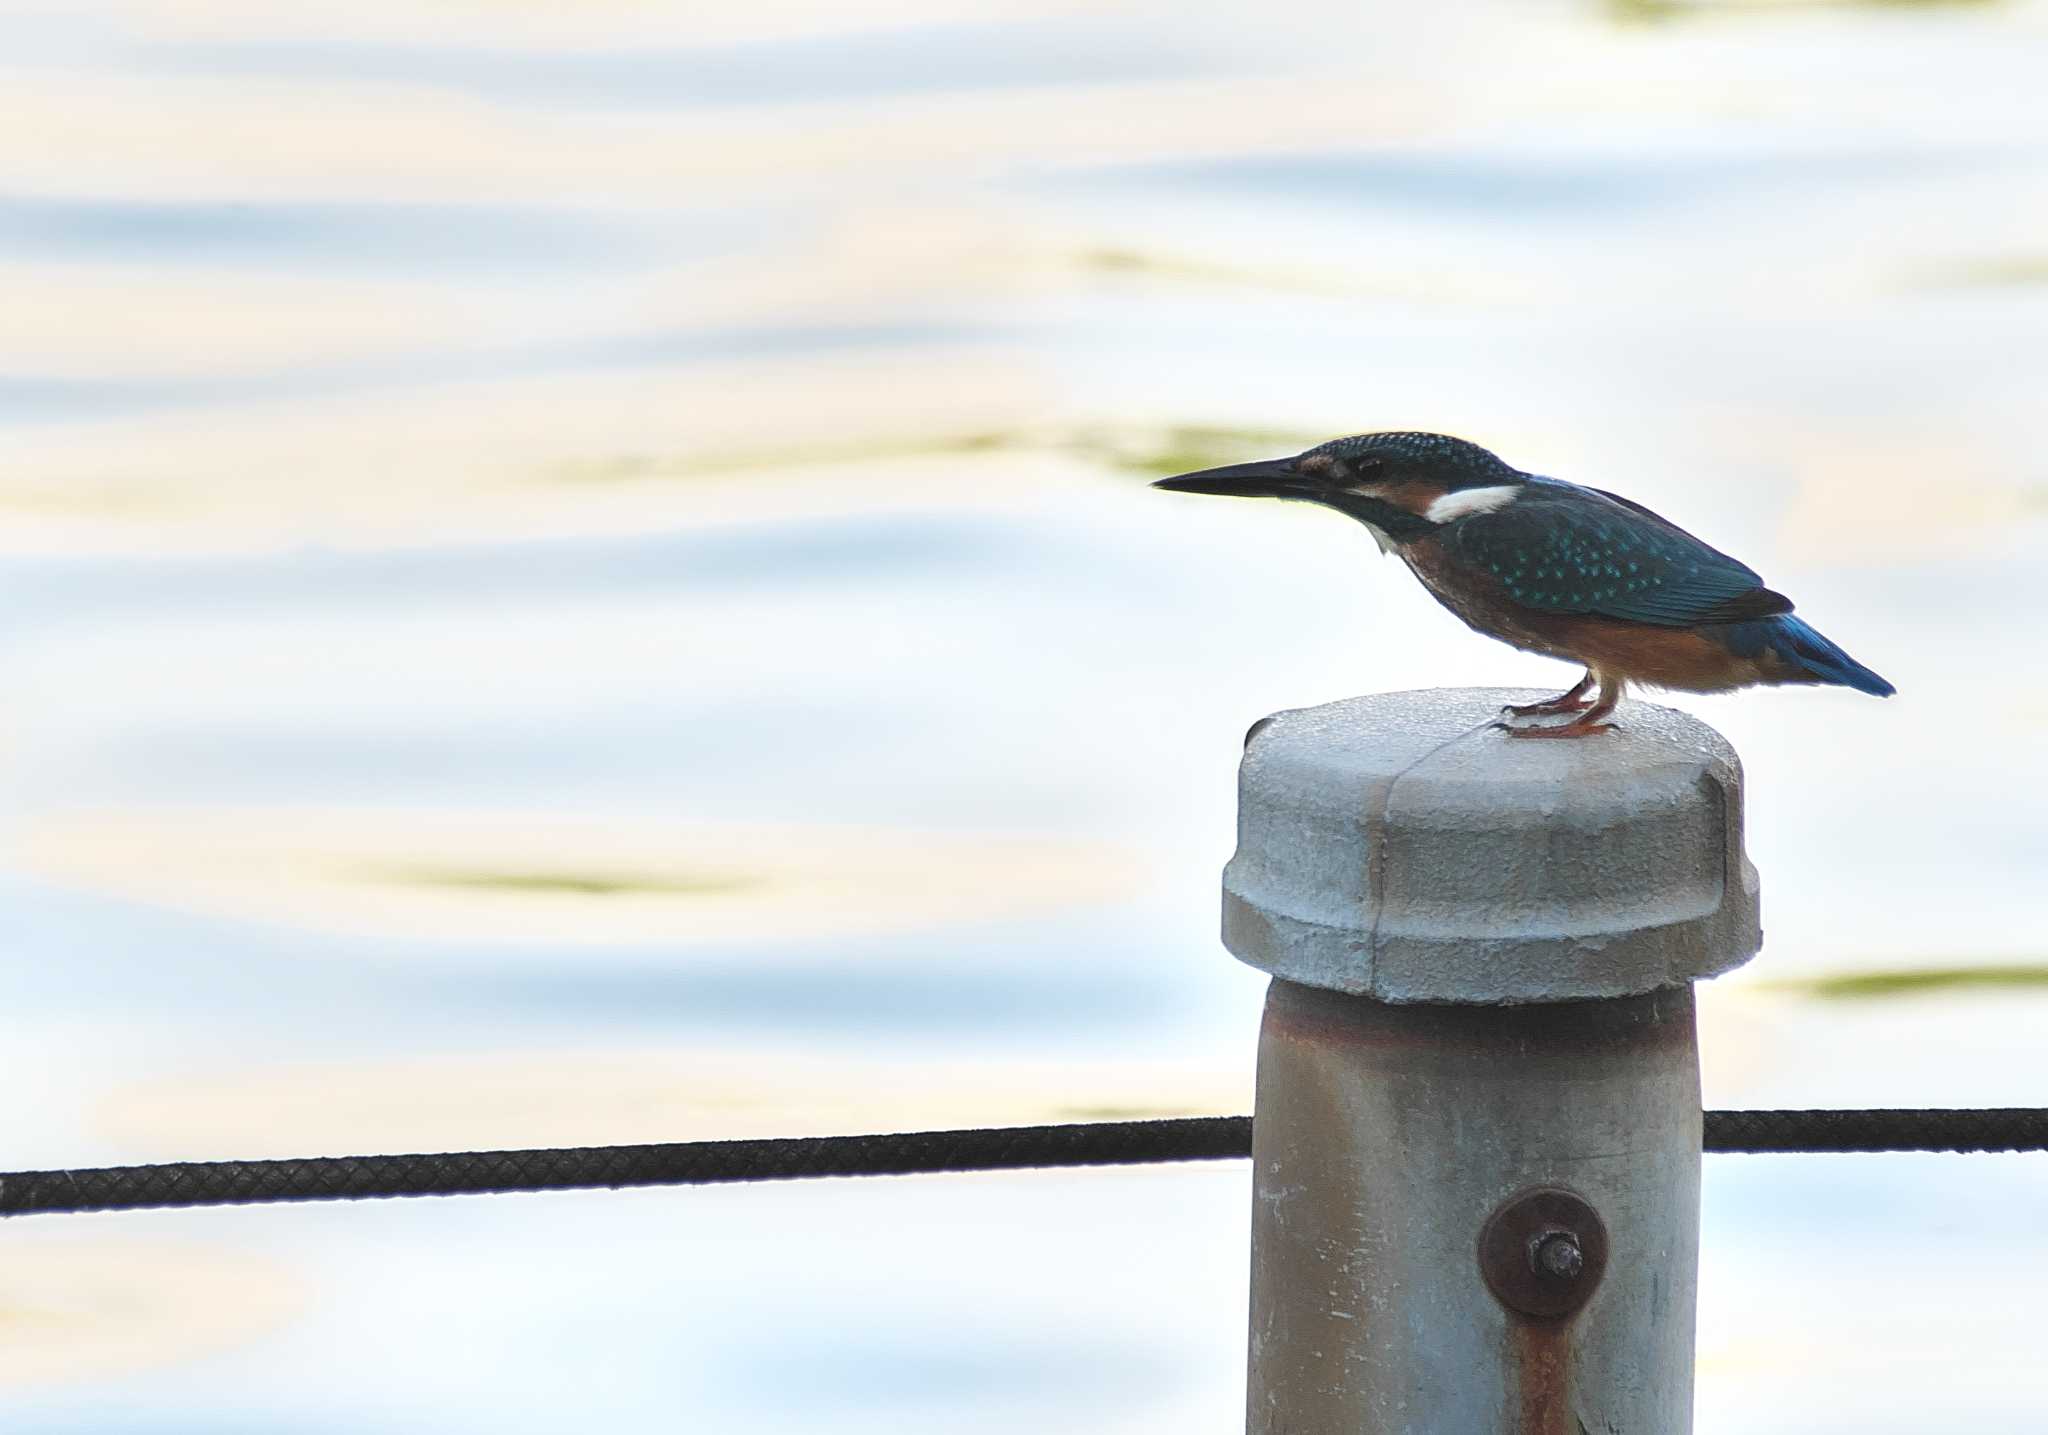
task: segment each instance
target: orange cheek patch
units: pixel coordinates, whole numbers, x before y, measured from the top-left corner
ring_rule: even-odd
[[[1377,498],[1417,516],[1424,516],[1432,505],[1449,490],[1443,484],[1415,481],[1404,481],[1389,484],[1364,486],[1360,491],[1367,496]]]

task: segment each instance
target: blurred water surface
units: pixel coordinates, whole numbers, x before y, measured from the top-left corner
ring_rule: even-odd
[[[1466,633],[1330,515],[1151,495],[1144,476],[1382,426],[1466,433],[1525,466],[1625,491],[1744,557],[1902,693],[1884,705],[1832,690],[1687,700],[1743,750],[1770,945],[1702,1002],[1711,1104],[2043,1104],[2040,883],[2048,850],[2041,587],[2048,481],[2034,444],[2048,342],[2048,16],[2039,5],[1162,5],[882,0],[882,4],[305,6],[88,3],[0,11],[0,659],[4,657],[8,1164],[699,1137],[1246,1108],[1259,984],[1213,937],[1238,737],[1262,713],[1376,688],[1569,678]],[[1224,1431],[1240,1428],[1246,1173],[1220,1169],[148,1215],[12,1225],[0,1274],[0,1411],[34,1431],[543,1431],[676,1422],[706,1429]],[[1700,1409],[1702,1432],[2035,1432],[2048,1401],[2029,1316],[2048,1261],[2026,1218],[2048,1186],[2039,1158],[1716,1159],[1708,1167]],[[1934,1273],[1903,1303],[1884,1251]]]

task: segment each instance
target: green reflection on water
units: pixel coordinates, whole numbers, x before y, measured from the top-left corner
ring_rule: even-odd
[[[998,430],[907,438],[698,454],[623,453],[567,462],[543,471],[543,479],[554,482],[605,482],[690,479],[739,475],[751,472],[899,458],[970,454],[1030,446],[1023,435]]]
[[[2048,255],[2010,254],[2001,256],[1985,256],[1922,269],[1916,272],[1915,278],[1920,287],[2023,287],[2048,283]]]
[[[702,454],[617,454],[565,463],[543,471],[546,481],[571,483],[692,480],[825,465],[1005,452],[1035,452],[1064,455],[1119,471],[1155,477],[1224,464],[1297,452],[1329,436],[1277,428],[1185,425],[1143,430],[1081,429],[1053,433],[1025,430],[978,430],[959,433]]]
[[[764,878],[736,873],[701,873],[661,874],[556,870],[511,870],[419,865],[389,865],[356,869],[352,875],[385,884],[473,891],[582,896],[648,895],[679,896],[721,896],[756,889],[766,884]]]
[[[1773,989],[1826,999],[1858,999],[1921,994],[1949,990],[1997,990],[2048,987],[2048,963],[2011,964],[1909,969],[1834,974],[1810,979],[1769,983]]]
[[[1096,435],[1079,438],[1072,447],[1089,457],[1119,469],[1151,477],[1166,476],[1238,462],[1296,453],[1328,437],[1287,430],[1198,426],[1175,426],[1155,434],[1135,439]]]

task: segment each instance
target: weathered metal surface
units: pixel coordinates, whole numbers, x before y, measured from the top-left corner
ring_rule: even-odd
[[[1738,966],[1761,944],[1756,873],[1743,852],[1740,762],[1723,738],[1686,714],[1642,702],[1623,706],[1617,731],[1562,743],[1517,742],[1491,726],[1503,703],[1533,696],[1514,690],[1467,689],[1381,694],[1276,715],[1253,726],[1241,768],[1238,850],[1225,872],[1224,941],[1242,961],[1292,981],[1394,1001],[1527,1002],[1624,995],[1682,984]]]
[[[1240,957],[1275,974],[1262,1033],[1256,1115],[1249,1429],[1256,1435],[1685,1435],[1690,1430],[1701,1120],[1691,983],[1744,962],[1759,945],[1756,874],[1743,855],[1741,773],[1733,752],[1710,728],[1671,710],[1635,703],[1619,712],[1620,731],[1568,743],[1517,743],[1489,727],[1503,702],[1526,694],[1472,690],[1384,695],[1274,716],[1247,734],[1237,852],[1225,874],[1225,940]]]
[[[1391,1004],[1274,981],[1262,1035],[1254,1148],[1253,1288],[1248,1430],[1261,1435],[1682,1435],[1690,1428],[1699,1162],[1699,1108],[1691,990],[1683,988],[1612,1000],[1501,1007]],[[1582,1305],[1530,1316],[1495,1297],[1478,1255],[1490,1219],[1533,1188],[1563,1188],[1599,1214],[1592,1228],[1565,1204],[1533,1205],[1514,1254],[1527,1267],[1530,1237],[1555,1227],[1576,1231]]]

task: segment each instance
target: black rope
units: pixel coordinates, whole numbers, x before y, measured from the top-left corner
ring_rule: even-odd
[[[1251,1153],[1251,1117],[1217,1117],[821,1137],[762,1139],[602,1147],[182,1163],[0,1174],[0,1216],[171,1207],[627,1187],[1109,1165],[1243,1158]],[[2048,1149],[2048,1109],[1714,1111],[1705,1113],[1703,1149],[1710,1152],[2036,1151]]]
[[[189,1163],[21,1173],[0,1176],[0,1215],[266,1202],[492,1193],[1145,1163],[1246,1157],[1250,1148],[1250,1117],[1221,1117],[820,1137],[759,1139],[603,1147]]]
[[[1998,1152],[2048,1150],[2048,1108],[1909,1108],[1858,1110],[1734,1110],[1705,1112],[1703,1149],[1719,1153]]]

